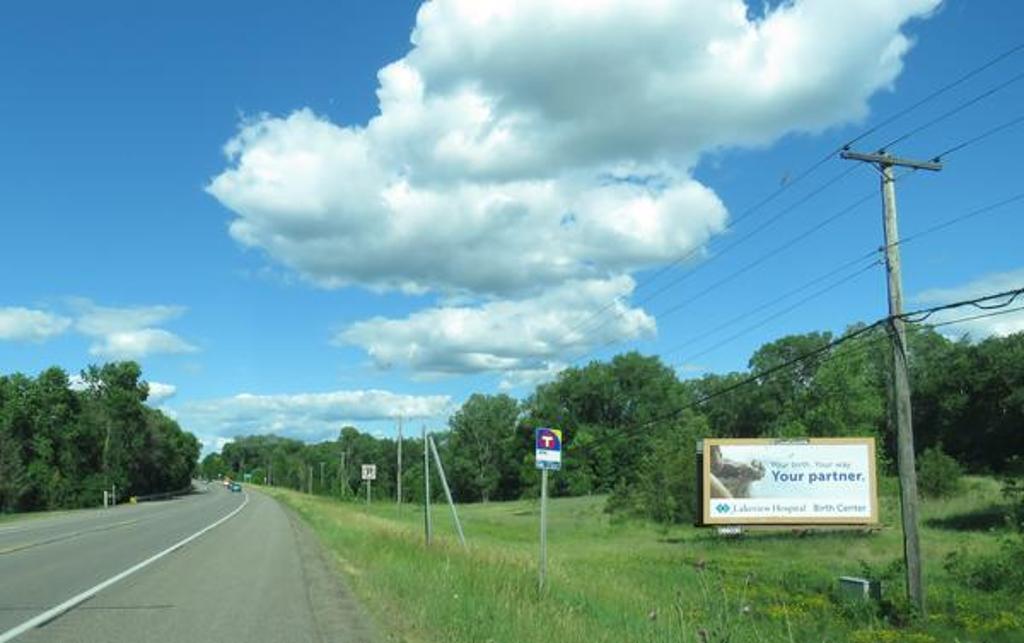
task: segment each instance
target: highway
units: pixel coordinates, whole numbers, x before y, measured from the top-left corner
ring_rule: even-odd
[[[280,642],[372,641],[376,639],[368,619],[335,574],[330,560],[307,527],[273,500],[258,492],[232,493],[215,483],[204,492],[169,500],[0,523],[0,642],[185,642],[237,640],[249,643]],[[24,632],[18,631],[66,602],[83,594],[89,597],[67,611]],[[183,546],[167,551],[190,538]]]

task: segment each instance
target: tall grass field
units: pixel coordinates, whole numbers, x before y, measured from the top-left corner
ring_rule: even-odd
[[[883,483],[879,529],[840,531],[749,530],[737,539],[718,536],[714,530],[683,526],[668,528],[606,515],[603,497],[552,499],[549,506],[548,586],[542,594],[538,589],[539,505],[537,501],[458,505],[469,548],[459,546],[447,505],[433,506],[434,541],[425,546],[422,507],[382,502],[369,506],[273,488],[262,489],[295,510],[312,527],[335,558],[346,582],[371,612],[387,640],[417,642],[613,642],[878,641],[958,641],[999,642],[1024,641],[1024,600],[1018,589],[982,582],[972,576],[985,566],[956,565],[954,561],[995,560],[1014,537],[999,513],[999,485],[991,479],[970,478],[957,498],[923,501],[921,534],[928,602],[927,616],[914,615],[904,600],[899,506],[893,481]],[[851,599],[837,591],[837,579],[844,574],[882,579],[882,602]]]

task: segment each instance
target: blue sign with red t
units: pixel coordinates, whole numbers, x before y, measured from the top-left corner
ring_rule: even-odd
[[[536,468],[540,469],[559,470],[561,466],[562,434],[560,430],[543,427],[535,429],[535,444]]]

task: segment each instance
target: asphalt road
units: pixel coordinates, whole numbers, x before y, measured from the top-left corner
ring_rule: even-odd
[[[171,547],[244,506],[237,514],[173,552],[115,583],[64,614],[15,638],[19,642],[194,642],[209,641],[281,642],[374,641],[371,625],[334,572],[334,566],[306,526],[270,498],[251,491],[241,494],[228,492],[220,485],[210,484],[209,491],[172,500],[0,524],[0,640],[15,627]]]

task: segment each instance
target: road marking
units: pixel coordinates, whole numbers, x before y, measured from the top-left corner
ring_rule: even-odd
[[[249,497],[246,492],[244,500],[239,507],[220,519],[145,560],[44,612],[7,631],[0,634],[0,643],[6,643],[26,632],[50,621],[58,617],[107,588],[173,552],[218,526],[238,514],[249,503]]]

